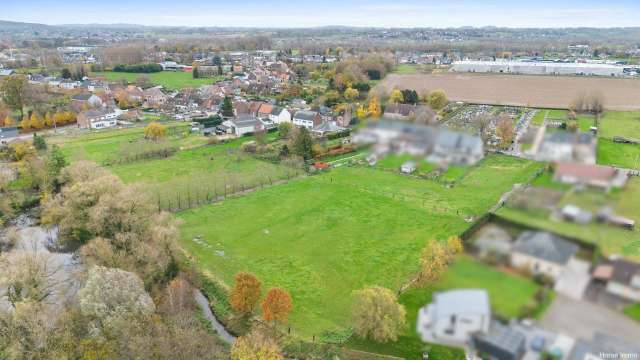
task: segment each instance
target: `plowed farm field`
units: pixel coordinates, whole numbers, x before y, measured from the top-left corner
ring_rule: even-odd
[[[624,111],[640,109],[640,79],[625,79],[571,76],[544,76],[510,75],[458,73],[440,73],[436,74],[392,74],[386,77],[378,86],[382,86],[389,90],[394,88],[407,89],[414,89],[419,92],[442,89],[448,94],[449,100],[483,104],[540,107],[541,108],[567,108],[574,99],[582,94],[596,92],[600,92],[605,97],[605,107],[610,110],[617,110]]]

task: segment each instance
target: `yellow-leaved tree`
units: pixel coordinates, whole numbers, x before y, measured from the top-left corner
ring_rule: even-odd
[[[365,109],[364,105],[359,105],[357,109],[356,110],[356,117],[361,120],[366,118],[368,115],[367,109]]]
[[[402,92],[399,89],[395,89],[391,92],[389,100],[392,103],[401,103],[405,100],[404,99]]]
[[[144,131],[145,137],[146,139],[150,139],[155,141],[165,137],[166,133],[166,126],[163,125],[156,122],[153,122],[146,126]]]
[[[375,118],[379,118],[381,115],[381,110],[380,103],[377,97],[373,97],[369,102],[368,108],[368,112],[369,116]]]
[[[44,127],[44,123],[41,117],[35,112],[34,111],[31,115],[30,120],[30,127],[37,130],[41,129]]]
[[[359,92],[358,90],[351,87],[348,87],[344,92],[344,96],[347,100],[352,101],[358,98],[359,94]]]
[[[280,350],[280,349],[275,342],[267,337],[262,332],[255,331],[237,339],[233,345],[231,351],[231,360],[280,360],[284,359]]]

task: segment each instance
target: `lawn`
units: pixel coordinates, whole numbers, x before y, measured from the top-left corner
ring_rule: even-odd
[[[213,84],[224,79],[224,77],[206,78],[193,78],[192,73],[190,72],[166,71],[151,73],[131,73],[121,72],[106,71],[102,72],[96,72],[91,75],[96,76],[104,76],[109,81],[117,81],[121,79],[126,79],[129,83],[134,83],[139,76],[147,76],[154,85],[161,85],[165,88],[170,89],[179,89],[187,87],[198,87],[202,85]]]
[[[252,193],[246,196],[178,213],[182,222],[182,244],[195,258],[197,265],[231,285],[234,274],[242,270],[252,271],[261,278],[266,287],[280,286],[292,292],[294,308],[290,321],[293,333],[305,337],[316,336],[326,330],[340,330],[347,326],[352,291],[368,285],[378,284],[396,290],[417,270],[419,253],[428,240],[443,239],[462,232],[470,225],[465,218],[482,216],[514,183],[524,182],[539,168],[540,164],[520,159],[494,155],[484,160],[454,187],[448,188],[438,182],[402,176],[390,172],[362,167],[342,167],[323,174],[298,180]],[[202,241],[193,241],[200,236]]]
[[[545,117],[546,115],[547,117],[548,110],[544,109],[539,109],[534,116],[531,121],[532,124],[535,125],[539,126],[543,124]]]
[[[598,140],[597,151],[597,164],[610,165],[625,168],[640,169],[640,145],[634,144],[617,143],[605,138],[601,138]]]
[[[239,192],[245,189],[268,184],[280,180],[297,177],[302,171],[260,160],[243,152],[238,149],[245,142],[253,139],[249,137],[235,139],[229,142],[206,146],[207,138],[198,134],[189,134],[187,123],[169,126],[166,141],[178,149],[176,153],[166,158],[156,158],[106,166],[109,170],[121,178],[125,183],[138,183],[155,198],[162,208],[175,208],[177,204],[185,204],[208,197]],[[52,138],[60,144],[63,152],[70,161],[87,160],[102,164],[111,159],[118,158],[118,154],[131,143],[143,139],[144,127],[124,129],[113,129],[81,135],[75,138]],[[269,133],[267,140],[274,140],[276,133]]]
[[[384,344],[380,344],[373,341],[354,338],[347,344],[348,347],[360,350],[403,357],[407,359],[422,359],[421,354],[425,349],[425,345],[420,339],[415,328],[419,309],[431,301],[433,291],[466,288],[484,288],[488,291],[493,312],[504,317],[513,317],[518,316],[520,309],[533,298],[539,286],[530,280],[516,275],[506,273],[490,267],[465,256],[458,259],[448,270],[443,279],[431,289],[423,288],[412,289],[401,295],[399,300],[405,307],[407,314],[406,318],[408,327],[404,334],[395,342]],[[464,353],[449,350],[453,356],[445,359],[464,359]]]
[[[567,222],[550,220],[550,214],[546,211],[527,211],[503,206],[497,213],[498,216],[519,224],[536,228],[545,229],[569,237],[578,239],[591,244],[597,245],[605,255],[620,254],[633,259],[640,259],[640,231],[637,227],[633,230],[622,229],[614,226],[592,223],[584,225]],[[637,222],[640,221],[640,203],[636,200],[640,198],[640,178],[631,178],[623,191],[614,192],[608,196],[594,191],[586,191],[582,193],[567,194],[560,204],[575,204],[591,210],[595,210],[606,203],[613,207],[614,211],[619,214],[633,219]]]
[[[635,303],[637,304],[630,305],[624,308],[624,314],[633,319],[640,322],[640,303]]]
[[[571,185],[561,183],[554,181],[553,177],[553,173],[550,171],[545,171],[539,176],[534,179],[530,184],[537,187],[542,187],[557,190],[561,190],[565,191],[571,188]]]
[[[260,160],[238,149],[239,141],[224,144],[202,147],[178,152],[169,158],[161,158],[118,165],[110,166],[110,170],[126,182],[139,184],[154,197],[160,207],[164,209],[173,209],[190,207],[224,194],[238,193],[244,190],[268,185],[281,180],[292,179],[305,174],[302,170],[290,168],[282,165]],[[245,141],[251,139],[239,139]]]
[[[416,162],[416,170],[413,175],[425,175],[433,171],[436,167],[434,164],[430,163],[423,159],[417,159],[410,155],[390,155],[392,156],[387,156],[379,160],[376,165],[376,168],[395,172],[400,173],[400,169],[403,164],[409,161],[413,161]]]
[[[419,69],[418,65],[406,64],[400,64],[395,67],[392,72],[395,74],[415,74],[420,72]]]
[[[72,161],[83,160],[87,160],[96,162],[100,164],[111,157],[119,150],[122,145],[144,137],[144,127],[135,127],[123,129],[108,129],[83,133],[76,136],[69,135],[55,136],[48,139],[52,144],[58,144],[68,159]],[[189,134],[189,124],[185,123],[169,123],[167,126],[167,140],[176,146],[184,148],[197,146],[205,144],[207,140],[204,136]]]
[[[640,140],[640,112],[605,112],[599,120],[599,137],[609,138],[613,138],[614,136],[618,136]]]
[[[532,125],[542,125],[542,124],[546,116],[548,120],[552,120],[556,121],[561,120],[563,121],[567,119],[568,110],[558,109],[539,109],[532,119]]]

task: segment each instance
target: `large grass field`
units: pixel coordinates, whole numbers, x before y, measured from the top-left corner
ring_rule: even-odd
[[[605,112],[599,120],[599,137],[610,138],[618,136],[640,140],[640,112],[637,111],[633,112]]]
[[[166,71],[151,73],[131,73],[121,72],[105,71],[92,73],[93,76],[104,76],[109,81],[117,81],[125,78],[130,83],[135,83],[137,78],[140,76],[147,76],[154,85],[161,85],[165,88],[170,89],[179,89],[189,87],[198,87],[202,85],[213,84],[224,79],[224,77],[206,78],[193,78],[192,73],[190,72]]]
[[[617,143],[611,140],[603,138],[598,139],[597,158],[597,164],[610,165],[625,168],[640,169],[640,145],[634,144]]]
[[[640,230],[636,227],[633,231],[612,226],[595,223],[584,225],[567,222],[550,220],[550,214],[546,211],[527,211],[503,206],[496,214],[502,217],[519,224],[536,228],[549,230],[565,236],[578,239],[598,246],[604,254],[620,254],[635,259],[640,259]],[[568,193],[559,204],[574,204],[594,211],[603,205],[608,204],[619,214],[634,219],[637,223],[640,219],[640,178],[631,178],[624,190],[614,192],[608,195],[594,190],[590,190],[580,193]]]
[[[59,145],[65,155],[70,161],[87,160],[96,162],[101,164],[106,160],[110,158],[125,144],[140,139],[144,138],[144,127],[134,127],[123,129],[108,129],[83,133],[75,135],[66,135],[50,137],[49,141],[53,144]],[[167,123],[167,140],[172,144],[178,147],[185,148],[193,147],[205,144],[207,140],[204,136],[189,134],[189,124],[185,123]]]
[[[515,183],[526,181],[538,168],[539,164],[510,157],[494,156],[486,159],[470,172],[454,187],[448,188],[436,182],[406,177],[384,171],[361,167],[336,169],[330,172],[259,191],[240,198],[181,212],[177,215],[182,221],[182,244],[195,258],[198,265],[229,285],[237,271],[248,270],[257,274],[267,286],[280,286],[292,292],[294,306],[290,322],[293,332],[301,336],[317,335],[326,330],[339,330],[347,326],[352,291],[368,285],[378,284],[396,290],[417,270],[419,254],[427,241],[459,234],[469,226],[466,218],[482,216]],[[487,284],[474,284],[481,288]],[[202,241],[193,241],[200,236]]]
[[[202,202],[203,198],[232,193],[300,175],[301,171],[281,165],[259,160],[242,152],[239,148],[244,142],[252,140],[249,136],[213,145],[206,145],[207,138],[197,134],[189,134],[188,124],[179,123],[169,125],[166,139],[167,143],[173,145],[178,151],[166,158],[155,158],[105,166],[112,172],[120,177],[124,182],[139,184],[157,200],[160,207],[173,209],[177,207],[191,206],[192,202]],[[52,142],[60,145],[63,152],[70,161],[87,160],[102,164],[116,157],[133,142],[143,141],[144,133],[143,127],[124,129],[112,129],[84,134],[74,137],[53,137]],[[270,133],[266,139],[273,141],[277,134]]]
[[[506,273],[487,266],[468,257],[464,256],[455,261],[441,280],[431,288],[414,288],[401,295],[399,300],[405,307],[407,314],[406,318],[408,326],[403,335],[395,342],[382,344],[371,341],[354,338],[346,345],[351,348],[418,360],[422,359],[421,354],[425,348],[416,331],[416,322],[419,309],[431,301],[433,292],[451,289],[484,287],[488,292],[493,312],[504,317],[513,317],[518,316],[520,309],[532,299],[539,286],[530,280],[516,275]],[[464,359],[464,353],[451,353],[451,356],[445,359]]]

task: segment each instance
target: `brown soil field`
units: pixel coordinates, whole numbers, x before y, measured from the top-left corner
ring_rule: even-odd
[[[450,100],[482,104],[521,106],[526,106],[546,108],[567,108],[572,101],[581,94],[598,91],[605,96],[605,107],[610,110],[619,110],[624,111],[640,109],[640,80],[588,77],[562,76],[544,76],[444,73],[438,74],[416,74],[406,75],[392,74],[386,77],[378,86],[382,86],[389,90],[395,87],[402,89],[414,89],[420,93],[426,90],[444,89]]]

